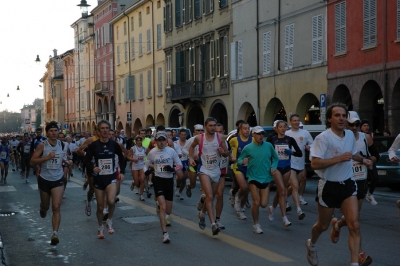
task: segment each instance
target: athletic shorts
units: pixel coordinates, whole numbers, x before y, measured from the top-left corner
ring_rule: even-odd
[[[60,179],[56,181],[51,181],[43,179],[39,174],[38,181],[38,187],[41,191],[45,192],[50,195],[51,195],[51,191],[52,189],[60,186],[64,186],[64,183],[63,178]]]
[[[368,180],[366,179],[362,180],[356,180],[357,186],[357,196],[358,200],[364,199],[367,193],[368,189]]]
[[[156,176],[154,176],[152,180],[155,196],[157,198],[160,196],[164,196],[165,200],[169,201],[173,201],[174,187],[174,179],[172,178],[163,178]]]
[[[188,160],[183,160],[181,161],[183,168],[182,166],[182,171],[188,171],[189,169],[189,164]]]
[[[242,174],[244,176],[245,180],[248,180],[247,176],[245,175],[247,174],[241,171],[237,169],[239,168],[236,168],[232,170],[234,174]]]
[[[269,185],[269,183],[261,183],[255,180],[251,180],[250,179],[249,184],[253,184],[254,185],[259,189],[266,189]]]
[[[189,171],[196,173],[197,173],[198,165],[199,165],[199,161],[195,160],[196,166],[192,167],[194,166],[189,166]]]
[[[106,177],[97,175],[93,179],[93,186],[97,189],[102,190],[106,190],[107,186],[111,184],[112,183],[116,183],[117,181],[117,180],[116,176],[108,176]]]
[[[225,176],[227,173],[227,167],[223,168],[221,168],[221,177]]]
[[[9,160],[5,159],[1,159],[0,162],[4,163],[4,165],[8,165],[9,164]]]
[[[303,170],[299,170],[297,169],[291,168],[291,170],[295,171],[298,176]]]
[[[316,201],[322,206],[328,208],[340,208],[343,201],[349,197],[357,195],[357,183],[352,179],[350,178],[344,181],[340,182],[325,181],[327,180],[320,179],[318,184]]]
[[[221,176],[222,175],[215,176],[211,176],[205,173],[201,172],[199,172],[199,175],[204,175],[208,177],[209,177],[210,181],[215,183],[219,183]]]
[[[277,168],[277,169],[281,174],[282,176],[287,173],[290,172],[291,169],[290,166],[287,166],[282,168],[280,167]]]

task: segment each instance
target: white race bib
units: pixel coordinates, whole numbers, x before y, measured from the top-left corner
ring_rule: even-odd
[[[24,151],[23,149],[24,153],[29,153],[30,151],[30,145],[26,145],[25,147],[24,145]]]
[[[47,161],[47,169],[56,169],[60,168],[62,159],[60,156],[60,154],[55,154],[55,157],[52,158]]]
[[[352,170],[353,168],[353,178],[356,180],[365,180],[367,177],[367,169],[366,165],[363,164],[359,162],[353,161]]]
[[[5,160],[7,157],[7,152],[5,151],[1,151],[0,155],[0,159]]]
[[[100,159],[99,158],[98,163],[100,170],[99,175],[109,175],[113,174],[113,164],[112,159]]]
[[[229,162],[229,157],[230,156],[226,157],[221,156],[220,163],[220,168],[222,169],[228,166]]]
[[[205,167],[208,169],[213,169],[217,167],[218,165],[217,154],[212,154],[214,155],[205,155]]]
[[[169,172],[164,168],[169,164],[159,164],[155,165],[157,169],[156,173],[157,172],[161,173],[164,172]]]
[[[285,149],[289,149],[289,146],[287,145],[275,145],[275,149],[278,155],[280,161],[281,160],[289,160],[289,155],[285,153]]]

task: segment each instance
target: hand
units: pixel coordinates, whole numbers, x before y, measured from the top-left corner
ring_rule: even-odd
[[[191,157],[189,160],[190,167],[191,166],[195,167],[196,165],[195,159],[194,161]]]
[[[350,161],[352,158],[352,154],[350,152],[347,152],[343,153],[343,154],[339,156],[339,162]]]
[[[169,165],[166,165],[164,168],[165,171],[171,172],[175,172],[175,169]]]
[[[224,149],[221,147],[219,147],[218,150],[219,154],[222,155],[225,153]]]
[[[199,159],[198,155],[194,155],[193,158],[194,160],[198,161]]]
[[[121,173],[119,174],[120,176],[119,175],[120,179],[121,182],[124,181],[124,174]]]
[[[232,157],[230,161],[232,163],[236,163],[237,161],[237,159]]]
[[[243,165],[247,165],[248,163],[249,158],[247,157],[243,159],[242,164]]]
[[[99,167],[95,167],[93,170],[93,172],[98,173],[101,171]]]
[[[305,145],[305,149],[306,151],[310,151],[310,146],[309,145]]]
[[[398,162],[399,160],[398,156],[394,156],[391,160],[391,161]]]
[[[56,157],[55,156],[55,152],[50,152],[47,157],[49,159]]]
[[[366,165],[368,169],[372,169],[373,167],[373,162],[371,160],[367,159],[363,159],[362,162],[362,163]]]
[[[287,155],[292,155],[292,153],[293,153],[291,149],[286,149],[284,150]]]

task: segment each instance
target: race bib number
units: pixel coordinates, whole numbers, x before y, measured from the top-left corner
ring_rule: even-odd
[[[280,161],[281,160],[289,160],[289,155],[285,153],[285,149],[289,149],[289,146],[287,145],[275,145],[275,149],[278,155]]]
[[[169,166],[166,164],[159,164],[161,165],[156,165],[158,172],[162,173],[167,172],[168,172],[165,167]]]
[[[61,160],[60,154],[55,154],[55,157],[52,158],[47,161],[47,169],[54,169],[52,170],[60,168],[62,159]]]
[[[212,154],[214,155],[205,155],[205,161],[206,159],[205,166],[208,169],[213,169],[218,166],[217,154]]]
[[[367,177],[367,167],[363,164],[359,162],[353,161],[353,167],[352,165],[353,173],[353,178],[356,180],[365,180]]]
[[[138,162],[142,162],[144,160],[144,156],[137,156]]]
[[[5,151],[1,151],[0,155],[0,159],[5,160],[7,157],[7,152]]]
[[[229,157],[224,157],[222,156],[220,160],[220,167],[221,169],[227,167],[229,163]]]
[[[26,146],[24,146],[24,148],[23,152],[25,153],[29,153],[30,151],[30,146],[28,145]]]
[[[99,158],[98,163],[100,170],[99,175],[109,175],[113,174],[113,164],[112,159],[100,159]]]

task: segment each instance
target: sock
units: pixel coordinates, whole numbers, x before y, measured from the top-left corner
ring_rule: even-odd
[[[220,217],[216,217],[216,220],[220,220]]]
[[[166,214],[165,217],[166,219],[170,217],[170,215]]]
[[[165,234],[167,234],[167,232],[163,232],[163,236]]]
[[[53,231],[53,235],[58,235],[58,232],[57,231]]]
[[[298,213],[302,212],[301,208],[299,207],[297,207],[297,211]]]
[[[351,263],[351,266],[359,266],[359,263]]]
[[[217,224],[215,222],[211,224],[212,226]]]
[[[283,216],[282,218],[284,222],[288,220],[287,217],[288,216]]]

